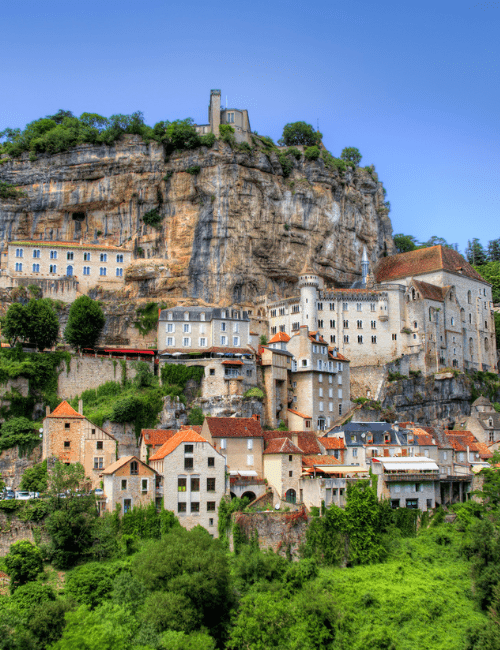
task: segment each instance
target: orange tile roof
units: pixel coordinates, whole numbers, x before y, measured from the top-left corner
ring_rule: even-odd
[[[266,449],[263,453],[266,454],[297,454],[301,455],[303,452],[296,446],[292,442],[288,437],[282,437],[270,441]]]
[[[196,433],[201,434],[202,426],[200,425],[181,425],[180,430],[194,430]]]
[[[439,245],[390,256],[379,260],[375,273],[376,282],[383,282],[443,270],[462,275],[488,284],[463,257],[457,251]]]
[[[466,451],[469,446],[470,451],[479,453],[481,458],[489,458],[493,455],[486,444],[478,441],[470,431],[446,431],[446,435],[452,447],[457,451]]]
[[[141,434],[146,445],[153,445],[153,447],[160,446],[175,435],[177,432],[177,430],[150,429],[149,429],[142,429]]]
[[[150,457],[149,461],[161,460],[174,451],[177,447],[183,443],[198,442],[204,442],[209,443],[206,439],[191,429],[183,430],[176,433],[171,439],[164,443],[154,455]]]
[[[154,469],[150,467],[135,456],[127,456],[119,459],[112,464],[105,468],[102,473],[107,475],[112,474],[119,469],[128,463],[132,461],[136,461],[146,467],[152,472],[157,473]]]
[[[333,456],[327,455],[316,455],[312,456],[302,456],[302,464],[308,467],[320,466],[325,465],[341,465],[342,463],[337,459]]]
[[[279,332],[273,336],[268,343],[268,344],[272,343],[281,342],[286,342],[290,341],[290,336],[289,336],[284,332]]]
[[[322,335],[320,334],[318,339],[316,339],[316,334],[320,333],[317,331],[310,331],[309,334],[309,338],[312,342],[317,343],[321,343],[325,344],[327,343],[324,339]]]
[[[414,279],[413,283],[420,294],[422,298],[440,302],[444,302],[447,293],[450,287],[448,286],[444,287],[440,287],[426,282],[420,281]]]
[[[212,417],[206,417],[205,422],[207,423],[211,436],[215,438],[236,438],[263,437],[263,433],[261,425],[259,421],[253,418]]]
[[[297,441],[296,446],[300,449],[303,454],[319,454],[323,453],[324,448],[321,446],[315,433],[311,431],[310,432],[298,431],[282,431],[278,430],[270,431],[267,430],[263,432],[266,445],[270,444],[272,440],[283,438],[285,437],[292,441],[296,437]]]
[[[321,444],[327,449],[346,449],[344,438],[326,437],[322,437],[318,439]]]
[[[65,399],[55,408],[53,412],[46,417],[68,418],[72,418],[85,419],[83,415],[79,414]]]
[[[288,413],[289,412],[298,416],[302,418],[309,419],[311,419],[311,416],[306,415],[302,413],[292,409],[288,409]]]
[[[244,365],[242,361],[238,359],[233,359],[231,360],[226,360],[222,361],[222,365]]]

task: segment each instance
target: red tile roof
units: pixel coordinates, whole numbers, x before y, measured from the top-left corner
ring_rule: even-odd
[[[326,437],[322,437],[318,439],[321,444],[327,449],[346,449],[344,438]]]
[[[112,464],[105,468],[102,473],[107,475],[112,474],[119,469],[128,463],[132,461],[136,461],[149,469],[151,472],[156,473],[156,471],[143,462],[135,456],[127,456],[119,459]]]
[[[222,365],[244,365],[242,361],[241,360],[233,359],[231,360],[226,360],[222,361]]]
[[[292,441],[295,437],[297,441],[296,445],[304,454],[323,454],[324,449],[318,441],[318,439],[314,432],[292,431],[282,431],[278,430],[270,431],[265,430],[264,432],[264,439],[267,450],[267,446],[271,441],[285,437]]]
[[[282,438],[277,438],[270,441],[266,449],[263,453],[266,454],[297,454],[301,455],[303,452],[298,447],[297,448],[287,436]]]
[[[268,344],[279,342],[286,342],[290,341],[290,336],[289,336],[284,332],[279,332],[273,336],[269,341]]]
[[[79,414],[68,402],[64,400],[60,403],[48,417],[67,418],[72,418],[85,419],[83,415]]]
[[[463,275],[470,278],[484,282],[486,282],[465,259],[457,251],[438,245],[395,255],[379,260],[375,273],[376,282],[383,282],[406,277],[410,277],[441,270]]]
[[[333,456],[327,455],[316,455],[312,456],[302,456],[302,464],[308,467],[320,466],[329,465],[341,465],[342,463],[337,459]]]
[[[418,428],[414,428],[410,430],[413,434],[418,445],[425,446],[434,445],[434,438],[427,432],[422,429]],[[400,422],[400,428],[406,428],[402,426]]]
[[[253,418],[214,417],[206,417],[205,422],[207,423],[210,433],[213,438],[236,438],[263,437],[263,433],[261,425],[259,421]]]
[[[57,248],[61,247],[68,248],[78,248],[83,250],[88,249],[94,249],[106,251],[131,252],[131,250],[103,244],[93,244],[81,243],[78,241],[58,241],[36,240],[21,240],[19,241],[12,241],[7,245],[11,246],[22,245],[38,247],[48,247]]]
[[[288,412],[292,413],[302,418],[309,419],[311,419],[311,416],[306,415],[302,413],[292,409],[288,409]]]
[[[180,430],[193,430],[199,434],[201,435],[202,426],[200,425],[181,425]]]
[[[478,453],[481,458],[489,458],[493,456],[487,445],[478,441],[470,431],[446,431],[446,434],[453,448],[457,451],[466,451],[468,446],[471,452]]]
[[[440,302],[444,302],[447,293],[450,287],[448,286],[444,287],[440,287],[426,282],[420,281],[414,279],[413,283],[415,287],[419,292],[422,298]]]
[[[150,457],[149,461],[161,460],[174,451],[177,447],[183,443],[198,442],[204,442],[209,443],[206,439],[191,429],[186,430],[182,430],[176,433],[171,439],[164,443],[156,453]]]
[[[177,432],[177,430],[150,429],[149,429],[142,429],[141,434],[146,445],[153,445],[153,447],[160,446],[175,435]]]

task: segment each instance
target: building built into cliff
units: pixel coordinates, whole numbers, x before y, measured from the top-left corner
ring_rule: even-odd
[[[368,258],[364,250],[361,260],[362,279],[349,288],[324,289],[322,278],[308,265],[299,276],[298,292],[295,296],[281,300],[262,299],[256,307],[269,318],[270,336],[282,332],[291,335],[304,326],[319,332],[330,346],[351,360],[352,366],[380,366],[404,355],[411,355],[414,368],[427,372],[435,372],[445,367],[497,371],[495,335],[491,287],[457,251],[441,246],[434,246],[380,259],[373,275],[370,275]]]
[[[247,109],[242,109],[225,107],[221,107],[221,89],[211,89],[210,100],[208,111],[208,116],[209,124],[195,125],[197,132],[201,135],[212,133],[218,138],[220,125],[228,124],[235,130],[235,137],[237,142],[246,142],[250,143],[251,128]]]

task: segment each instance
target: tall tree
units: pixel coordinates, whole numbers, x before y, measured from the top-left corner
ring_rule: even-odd
[[[26,340],[28,337],[28,331],[29,321],[25,306],[19,303],[13,303],[9,307],[5,316],[1,319],[2,333],[5,338],[10,342],[11,348],[15,346],[17,342]]]
[[[489,261],[495,262],[500,261],[500,238],[496,238],[498,239],[490,240],[488,243],[487,252],[488,250],[488,257]]]
[[[77,349],[90,348],[94,347],[98,340],[105,323],[105,317],[99,303],[85,295],[80,297],[71,305],[69,313],[68,322],[64,332],[65,340],[71,345]]]
[[[415,237],[410,235],[404,235],[403,233],[399,233],[394,235],[393,239],[397,252],[400,253],[408,252],[416,249],[419,243]]]
[[[468,262],[473,265],[481,265],[487,263],[487,257],[483,246],[480,242],[478,238],[473,238],[472,243],[469,239],[465,254]]]
[[[291,123],[286,124],[283,130],[282,138],[277,142],[281,145],[292,146],[296,145],[311,146],[321,143],[322,135],[319,131],[315,131],[311,125],[299,120],[299,122]]]
[[[361,162],[362,156],[357,148],[353,147],[347,147],[342,150],[340,158],[347,162],[351,162],[355,164],[355,166],[359,166],[360,162]]]

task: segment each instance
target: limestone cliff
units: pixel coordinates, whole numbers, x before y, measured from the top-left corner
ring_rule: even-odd
[[[166,156],[162,145],[152,142],[146,145],[139,136],[125,136],[113,146],[80,145],[65,153],[38,156],[33,162],[27,156],[3,163],[0,168],[0,179],[18,186],[27,197],[0,201],[0,247],[17,238],[97,241],[132,247],[137,259],[127,271],[124,296],[192,298],[213,303],[246,302],[266,293],[285,296],[294,285],[306,260],[330,285],[348,283],[358,278],[363,245],[374,263],[384,252],[393,253],[392,227],[384,205],[383,189],[375,174],[362,168],[342,174],[326,167],[322,159],[296,161],[289,177],[285,178],[277,155],[258,146],[247,152],[216,140],[212,149],[202,148]],[[155,207],[163,218],[159,230],[144,224],[142,217]]]

